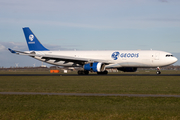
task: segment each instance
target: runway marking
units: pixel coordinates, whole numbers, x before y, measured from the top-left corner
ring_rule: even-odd
[[[52,95],[67,96],[115,96],[130,97],[173,97],[180,98],[180,95],[165,95],[149,94],[111,94],[95,93],[47,93],[31,92],[0,92],[1,95]]]

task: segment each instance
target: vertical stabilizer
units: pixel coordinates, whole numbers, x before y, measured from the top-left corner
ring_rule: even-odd
[[[34,34],[30,29],[29,27],[25,27],[24,29],[23,27],[23,30],[27,43],[29,50],[30,51],[48,51],[48,49],[43,46]]]

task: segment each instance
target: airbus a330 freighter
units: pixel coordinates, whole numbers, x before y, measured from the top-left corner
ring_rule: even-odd
[[[108,73],[106,69],[109,68],[116,68],[119,70],[126,72],[134,72],[138,69],[136,68],[151,67],[157,67],[157,74],[161,74],[159,67],[171,65],[177,61],[177,58],[175,57],[170,53],[162,51],[150,50],[127,50],[105,51],[51,51],[43,46],[37,38],[30,29],[30,28],[27,27],[23,28],[23,29],[29,50],[30,51],[23,51],[25,52],[13,50],[9,48],[10,52],[15,54],[22,55],[27,55],[41,61],[51,64],[60,66],[75,67],[80,67],[83,69],[78,71],[78,75],[85,74],[89,74],[89,72],[97,72],[97,74],[106,74]]]

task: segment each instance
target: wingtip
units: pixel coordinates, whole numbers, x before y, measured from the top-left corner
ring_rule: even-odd
[[[9,48],[7,49],[12,53],[17,53],[15,51]]]

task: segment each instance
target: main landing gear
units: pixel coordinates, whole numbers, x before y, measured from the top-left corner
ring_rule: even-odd
[[[160,68],[158,66],[157,69],[156,74],[159,75],[161,74]]]
[[[89,71],[85,70],[79,70],[78,73],[78,75],[88,75],[89,73]],[[101,72],[97,72],[98,75],[107,75],[108,73],[108,71],[104,70],[106,71]]]
[[[78,73],[78,75],[88,75],[89,73],[89,71],[85,70],[79,70]]]
[[[106,71],[101,72],[97,72],[98,75],[107,75],[108,73],[108,71],[104,70]]]

